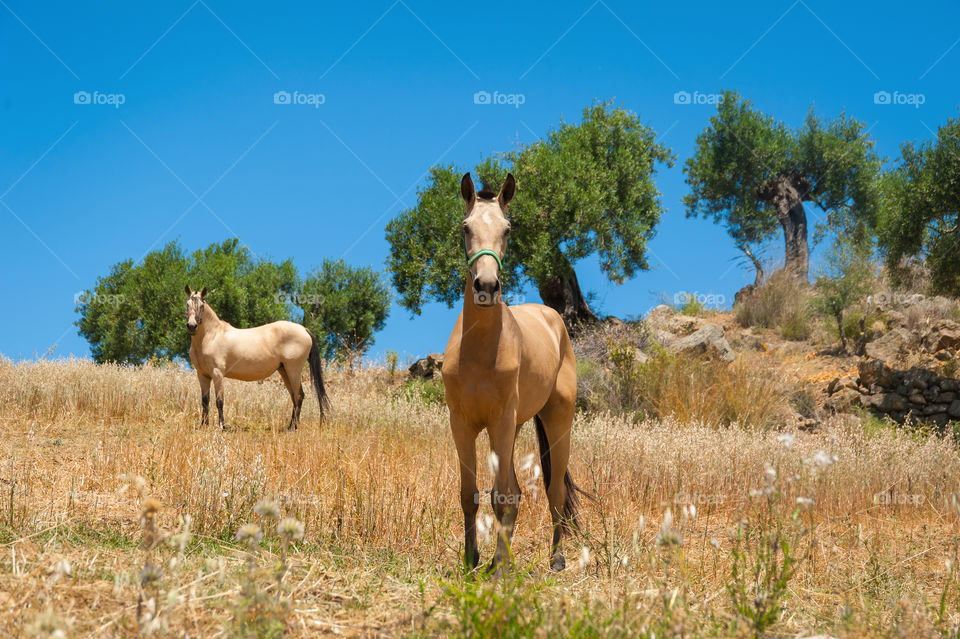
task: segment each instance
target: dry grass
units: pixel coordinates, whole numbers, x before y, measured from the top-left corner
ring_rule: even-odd
[[[757,326],[763,328],[777,328],[783,338],[804,341],[812,334],[812,325],[810,303],[810,289],[784,270],[777,270],[762,285],[734,308],[738,322],[744,327]]]
[[[246,554],[233,537],[260,498],[271,495],[306,526],[306,540],[292,546],[282,599],[291,603],[282,624],[293,635],[328,633],[358,635],[463,634],[505,610],[494,586],[475,585],[458,571],[462,534],[455,455],[443,408],[405,399],[385,370],[329,371],[333,416],[321,428],[314,396],[309,395],[299,432],[279,430],[289,416],[288,396],[276,378],[261,384],[227,383],[227,432],[198,428],[198,390],[193,375],[175,368],[121,368],[77,362],[19,364],[0,362],[0,454],[0,634],[12,637],[68,624],[74,635],[130,636],[137,633],[138,574],[142,566],[140,502],[121,476],[140,475],[162,506],[156,518],[161,530],[176,530],[180,515],[191,514],[195,534],[180,565],[166,570],[158,585],[167,635],[212,636],[227,628],[241,591]],[[578,416],[573,437],[573,473],[580,484],[598,495],[584,513],[585,537],[567,542],[568,571],[556,577],[545,572],[549,526],[542,490],[526,488],[514,548],[518,564],[532,571],[501,586],[524,605],[495,629],[502,636],[525,634],[521,622],[534,612],[547,634],[633,635],[666,626],[666,634],[729,636],[737,620],[728,595],[733,528],[744,518],[751,519],[766,498],[750,495],[769,486],[768,466],[777,472],[776,503],[792,511],[798,496],[813,499],[795,553],[803,555],[772,633],[789,636],[828,631],[841,636],[934,636],[959,623],[957,580],[943,562],[957,559],[958,521],[950,496],[960,488],[960,459],[952,442],[882,429],[869,436],[854,419],[838,419],[784,447],[775,431],[722,428],[671,419],[637,424],[603,415]],[[653,543],[667,507],[678,513],[693,503],[696,517],[675,519],[684,544],[670,551]],[[524,430],[516,453],[520,458],[536,450],[530,428]],[[838,459],[822,469],[813,461],[820,450]],[[947,616],[937,628],[940,599],[947,584]],[[582,543],[590,547],[590,560],[578,567]],[[531,469],[521,473],[521,485],[535,486]],[[265,543],[265,563],[280,550]],[[489,559],[494,540],[488,539],[480,552]],[[485,470],[480,485],[491,485]]]

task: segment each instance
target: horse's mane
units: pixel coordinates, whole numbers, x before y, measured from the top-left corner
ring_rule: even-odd
[[[487,183],[483,183],[481,190],[477,194],[480,199],[492,200],[497,197],[497,192],[492,189]]]

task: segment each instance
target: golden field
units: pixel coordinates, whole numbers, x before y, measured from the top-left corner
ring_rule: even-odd
[[[515,570],[497,583],[463,572],[457,461],[443,406],[401,389],[406,375],[377,367],[326,370],[333,411],[321,426],[315,397],[308,392],[301,429],[288,433],[289,397],[276,376],[262,383],[226,382],[226,431],[199,427],[199,392],[194,375],[174,367],[120,367],[77,361],[19,363],[0,361],[0,636],[227,636],[264,634],[366,636],[732,636],[956,636],[960,615],[958,575],[960,457],[953,440],[861,423],[855,416],[832,417],[812,433],[651,419],[635,420],[598,413],[578,414],[573,433],[572,474],[597,500],[584,502],[581,533],[565,542],[568,569],[559,575],[548,571],[549,516],[531,455],[537,449],[531,428],[525,428],[516,452],[524,494],[514,541]],[[305,526],[305,537],[292,544],[280,587],[272,577],[282,549],[274,536],[265,538],[256,554],[234,538],[241,525],[263,519],[252,508],[267,497]],[[166,543],[144,550],[142,513],[147,495],[159,501],[157,535],[175,534],[189,514],[192,535],[181,553]],[[733,604],[739,598],[757,611],[773,609],[772,620],[760,627]],[[145,586],[143,566],[149,559],[163,570]],[[495,539],[488,537],[481,546],[482,561],[490,558]],[[491,508],[484,503],[479,516],[489,522]],[[491,486],[485,469],[480,486]],[[673,525],[663,525],[668,507]]]

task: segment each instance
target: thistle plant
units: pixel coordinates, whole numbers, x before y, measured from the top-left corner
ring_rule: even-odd
[[[282,635],[285,630],[285,621],[290,603],[282,598],[283,579],[289,568],[289,556],[291,544],[304,538],[304,525],[294,517],[284,517],[280,505],[272,499],[263,499],[254,506],[254,512],[259,516],[261,523],[246,523],[238,529],[235,539],[246,547],[246,564],[241,587],[241,596],[236,606],[229,634],[233,636],[269,637]],[[260,569],[261,544],[274,530],[279,541],[280,553],[279,562],[270,570]],[[275,596],[271,597],[259,588],[258,583],[265,574],[270,574],[275,585]]]

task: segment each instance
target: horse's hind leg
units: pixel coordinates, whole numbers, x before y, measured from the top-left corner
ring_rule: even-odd
[[[561,543],[562,534],[572,524],[567,519],[575,514],[568,504],[567,483],[566,479],[570,452],[570,435],[574,412],[574,402],[555,391],[545,407],[541,410],[536,419],[537,436],[540,447],[541,463],[553,527],[551,554],[551,568],[558,571],[565,569],[565,560],[562,552]]]
[[[298,427],[302,405],[305,395],[302,386],[301,380],[302,366],[297,369],[281,364],[278,371],[285,384],[290,395],[293,405],[290,424],[289,422],[288,429],[295,429]]]

